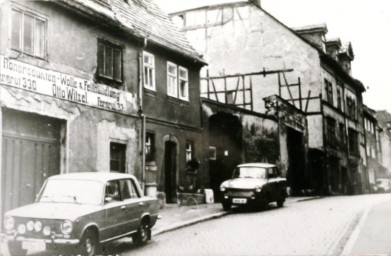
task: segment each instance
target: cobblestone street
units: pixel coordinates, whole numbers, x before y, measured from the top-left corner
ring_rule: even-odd
[[[220,219],[212,220],[156,236],[146,246],[136,247],[130,241],[113,244],[106,248],[109,254],[134,255],[338,255],[342,253],[343,247],[364,211],[378,204],[391,201],[391,194],[379,194],[377,195],[347,196],[333,197],[289,204],[281,208],[277,208],[274,204],[266,211],[257,212],[235,209],[233,213]]]

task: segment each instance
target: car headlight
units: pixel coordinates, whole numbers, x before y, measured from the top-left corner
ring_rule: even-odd
[[[69,220],[65,220],[61,225],[61,229],[62,233],[66,235],[71,233],[73,228],[73,225],[71,221]]]
[[[4,227],[6,230],[10,230],[14,228],[15,222],[13,217],[7,216],[6,216],[4,220]]]
[[[40,232],[42,229],[42,222],[40,221],[36,221],[34,224],[34,229],[36,232]]]
[[[26,226],[23,224],[19,224],[17,230],[19,234],[25,234],[26,232]]]
[[[261,193],[261,187],[255,187],[255,192],[259,193],[260,191]]]
[[[51,232],[51,228],[48,226],[44,226],[43,230],[43,234],[46,236],[49,236]]]
[[[30,220],[31,221],[28,221],[26,226],[28,231],[33,231],[34,227],[34,222]]]
[[[223,186],[221,186],[220,189],[221,192],[223,192],[227,189]]]

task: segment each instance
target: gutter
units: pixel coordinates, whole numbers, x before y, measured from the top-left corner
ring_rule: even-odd
[[[144,54],[144,50],[146,47],[148,42],[148,38],[144,38],[143,45],[138,55],[139,65],[139,86],[138,90],[139,106],[139,112],[138,110],[139,115],[142,120],[141,125],[141,140],[140,138],[141,146],[142,168],[142,187],[144,194],[145,192],[145,186],[146,180],[145,182],[146,163],[145,158],[146,156],[145,151],[146,129],[146,117],[143,112],[143,102],[144,70],[143,66]]]

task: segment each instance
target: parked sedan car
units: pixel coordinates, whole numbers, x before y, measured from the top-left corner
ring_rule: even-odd
[[[157,221],[159,207],[157,199],[142,196],[142,191],[136,178],[129,174],[94,172],[89,173],[75,173],[52,176],[44,183],[35,203],[11,210],[5,213],[4,224],[9,251],[11,255],[25,255],[28,250],[41,251],[50,250],[63,251],[67,254],[95,255],[99,253],[99,249],[101,244],[126,236],[132,236],[134,243],[144,243],[151,238],[151,229]]]
[[[391,181],[390,179],[380,178],[376,180],[376,185],[378,194],[379,193],[384,193],[391,192]]]
[[[282,207],[285,201],[287,195],[286,190],[286,179],[279,176],[279,174],[276,166],[272,164],[262,163],[250,163],[238,165],[234,171],[232,179],[223,182],[220,187],[220,190],[223,194],[223,198],[222,205],[224,210],[230,210],[232,205],[248,205],[259,206],[264,208],[271,202],[277,202],[278,207]]]

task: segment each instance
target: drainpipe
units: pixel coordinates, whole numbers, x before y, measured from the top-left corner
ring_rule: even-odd
[[[143,90],[144,82],[143,77],[144,79],[143,58],[143,52],[145,48],[147,45],[147,38],[144,38],[143,45],[140,52],[138,57],[139,61],[139,96],[138,94],[139,100],[139,115],[142,120],[141,125],[141,145],[142,167],[142,187],[144,194],[145,192],[145,173],[146,169],[145,158],[145,150],[146,128],[146,117],[143,112]]]

